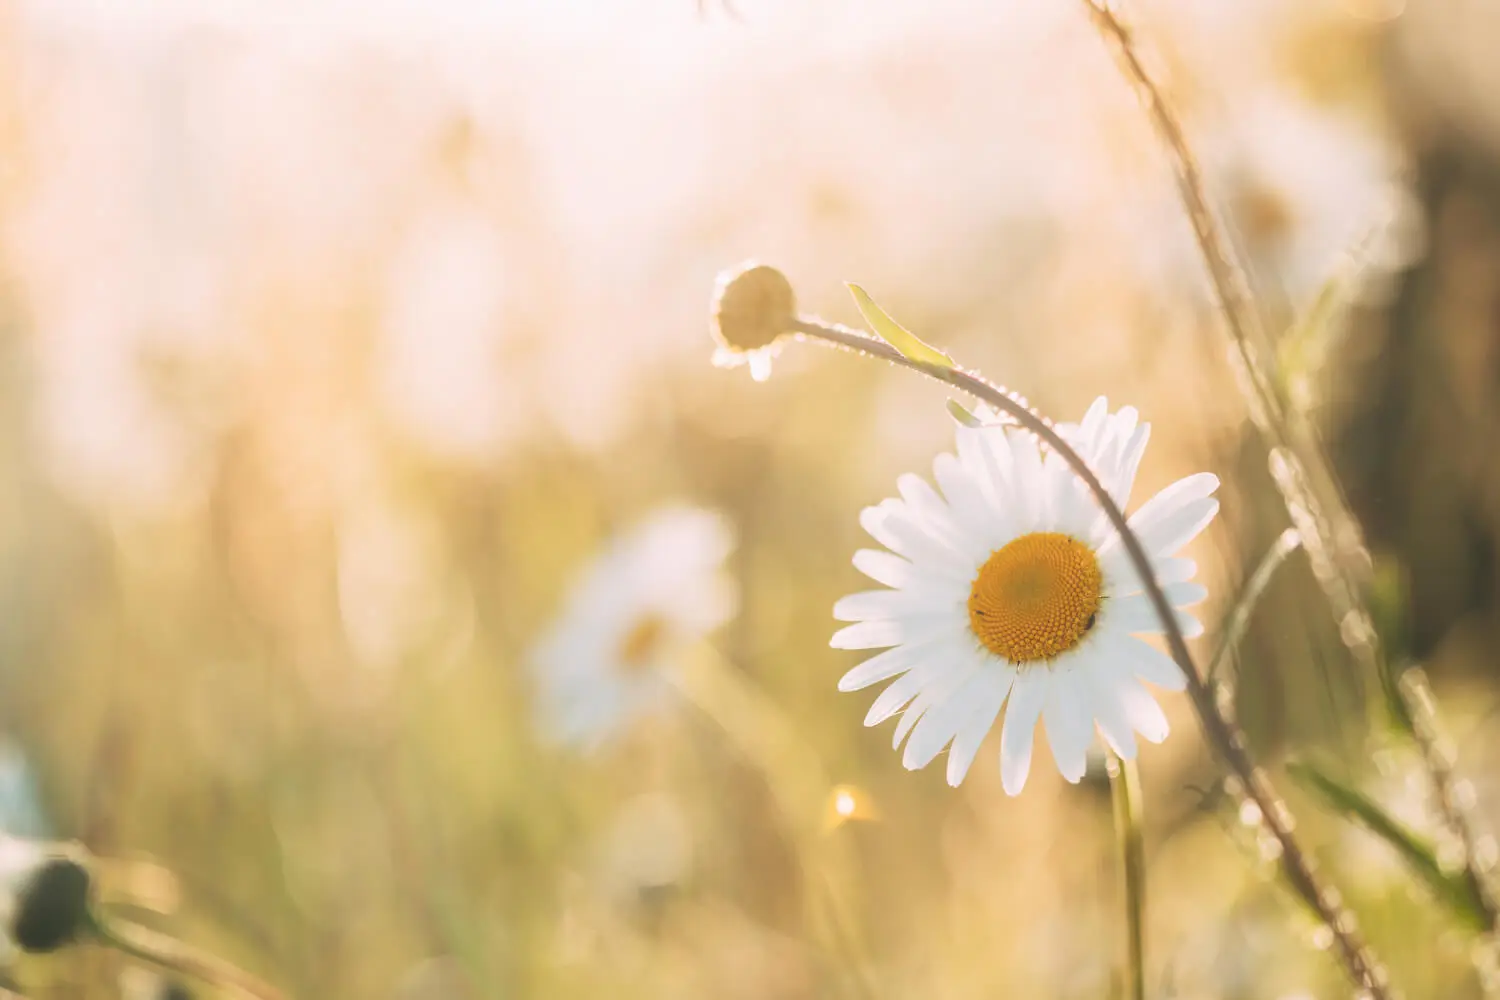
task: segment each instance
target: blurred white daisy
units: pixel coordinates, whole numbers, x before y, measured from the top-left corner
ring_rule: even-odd
[[[1214,173],[1245,247],[1262,272],[1279,280],[1294,310],[1301,311],[1335,273],[1342,257],[1364,244],[1371,265],[1383,271],[1402,267],[1419,248],[1419,212],[1402,180],[1403,169],[1396,148],[1372,128],[1288,95],[1266,94],[1239,109],[1226,129],[1208,136],[1202,154]]]
[[[839,689],[851,692],[894,677],[865,718],[873,726],[905,710],[895,730],[895,747],[906,741],[903,762],[910,770],[925,766],[951,743],[947,774],[950,785],[961,782],[1002,707],[1001,770],[1006,793],[1019,794],[1030,770],[1034,729],[1041,717],[1059,770],[1072,783],[1082,778],[1095,726],[1111,748],[1125,758],[1135,755],[1135,733],[1157,743],[1168,735],[1167,719],[1141,680],[1179,691],[1186,682],[1173,660],[1134,636],[1161,632],[1160,624],[1118,536],[1090,494],[1058,455],[1042,450],[1033,436],[1013,427],[958,428],[958,456],[940,453],[933,464],[941,495],[920,476],[905,474],[897,481],[901,496],[863,511],[860,523],[889,551],[860,550],[854,566],[891,589],[857,593],[836,603],[834,617],[855,623],[833,635],[831,646],[847,649],[894,647],[861,663],[842,678]],[[1129,517],[1175,609],[1203,601],[1207,590],[1192,581],[1196,564],[1177,555],[1217,514],[1217,477],[1204,473],[1178,480]],[[1111,415],[1101,397],[1079,425],[1058,426],[1122,508],[1126,505],[1150,430],[1129,406]],[[1202,633],[1198,621],[1179,610],[1179,621],[1188,636]]]
[[[629,719],[659,702],[670,686],[666,674],[685,649],[727,621],[734,613],[737,594],[722,565],[733,546],[732,530],[720,514],[699,508],[675,507],[659,510],[604,550],[578,581],[558,622],[539,647],[535,658],[541,709],[549,732],[560,741],[595,745]]]
[[[1255,275],[1296,315],[1303,312],[1351,254],[1358,254],[1367,266],[1361,294],[1376,294],[1382,285],[1373,279],[1398,270],[1422,250],[1421,211],[1405,181],[1406,167],[1396,146],[1371,125],[1274,88],[1254,93],[1218,125],[1204,128],[1196,143],[1210,192],[1222,206]],[[1199,249],[1183,216],[1176,185],[1163,176],[1154,196],[1140,201],[1135,261],[1154,285],[1176,289],[1187,274],[1200,282],[1203,275]]]

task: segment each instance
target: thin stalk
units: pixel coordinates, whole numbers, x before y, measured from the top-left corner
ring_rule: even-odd
[[[93,932],[99,942],[124,954],[153,966],[203,982],[241,1000],[287,1000],[282,992],[223,959],[185,944],[175,939],[139,926],[106,919],[96,914],[93,918]]]
[[[1207,674],[1208,682],[1212,685],[1223,668],[1235,654],[1243,638],[1259,600],[1279,567],[1301,543],[1296,528],[1287,528],[1270,546],[1246,583],[1243,591],[1220,630],[1221,638],[1209,663]]]
[[[1353,566],[1366,561],[1354,519],[1315,434],[1290,420],[1263,355],[1270,344],[1245,270],[1211,205],[1200,167],[1177,116],[1142,61],[1131,30],[1106,0],[1083,0],[1098,30],[1117,50],[1122,71],[1140,97],[1174,168],[1181,198],[1210,277],[1222,317],[1238,355],[1241,386],[1253,421],[1271,449],[1271,470],[1345,640],[1367,674],[1382,678],[1391,667],[1383,661],[1376,631]],[[1492,931],[1500,929],[1500,905],[1476,861],[1476,836],[1471,815],[1457,793],[1452,759],[1441,748],[1433,714],[1432,725],[1408,728],[1418,746],[1444,820],[1463,846],[1466,877],[1479,893]],[[1419,680],[1395,686],[1408,718],[1423,709]],[[1311,455],[1312,469],[1302,460],[1302,454]]]
[[[1117,840],[1126,920],[1125,961],[1128,1000],[1146,1000],[1144,929],[1146,898],[1146,868],[1142,832],[1142,799],[1137,765],[1133,759],[1123,759],[1111,753],[1107,765],[1112,795],[1114,825]]]
[[[1265,775],[1249,756],[1247,741],[1237,724],[1220,712],[1214,696],[1194,662],[1180,628],[1144,548],[1122,512],[1092,470],[1048,422],[1003,389],[961,368],[912,361],[885,343],[857,331],[806,316],[794,318],[790,328],[804,338],[850,350],[906,367],[987,403],[1037,437],[1064,460],[1094,496],[1119,536],[1166,634],[1169,651],[1185,675],[1187,691],[1208,741],[1258,808],[1265,827],[1280,846],[1280,862],[1288,883],[1332,934],[1335,952],[1353,981],[1368,992],[1372,1000],[1390,1000],[1384,969],[1378,965],[1357,931],[1354,916],[1343,907],[1338,893],[1321,885],[1312,862],[1293,835],[1291,815]]]

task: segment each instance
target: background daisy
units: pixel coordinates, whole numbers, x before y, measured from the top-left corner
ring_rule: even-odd
[[[672,507],[657,511],[603,550],[577,581],[557,622],[537,649],[534,662],[544,729],[561,741],[591,744],[602,740],[635,714],[656,704],[668,687],[665,675],[685,648],[727,621],[735,611],[736,593],[722,566],[734,543],[727,520],[715,512],[691,507]]]

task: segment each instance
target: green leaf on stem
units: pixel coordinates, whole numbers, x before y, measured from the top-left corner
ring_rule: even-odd
[[[947,402],[948,411],[959,424],[971,428],[981,428],[986,426],[974,413],[957,400],[950,398]]]
[[[926,343],[896,322],[857,284],[847,283],[849,288],[864,319],[874,333],[911,361],[928,366],[949,370],[956,368],[954,361],[947,355]]]

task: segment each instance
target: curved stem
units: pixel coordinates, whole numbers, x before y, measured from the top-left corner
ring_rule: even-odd
[[[1217,706],[1216,699],[1194,663],[1184,637],[1145,550],[1120,509],[1093,471],[1049,423],[1007,391],[963,369],[912,361],[887,344],[852,329],[802,315],[794,320],[791,328],[805,338],[837,346],[906,367],[976,397],[1011,418],[1057,453],[1086,485],[1117,532],[1164,629],[1170,653],[1186,677],[1187,691],[1209,742],[1242,785],[1244,793],[1257,806],[1266,829],[1278,843],[1281,866],[1288,883],[1333,935],[1334,948],[1352,980],[1375,1000],[1390,1000],[1385,976],[1355,928],[1354,916],[1343,907],[1338,892],[1321,886],[1312,862],[1293,836],[1291,814],[1275,792],[1263,771],[1251,759],[1243,733]]]
[[[1315,573],[1342,630],[1347,623],[1357,624],[1350,648],[1367,672],[1381,677],[1393,668],[1384,660],[1358,580],[1350,569],[1350,548],[1360,548],[1356,532],[1337,530],[1339,526],[1353,527],[1354,519],[1320,448],[1308,428],[1294,428],[1263,356],[1268,340],[1246,273],[1211,206],[1201,170],[1175,112],[1142,62],[1132,31],[1105,0],[1083,0],[1100,33],[1115,46],[1124,75],[1139,94],[1173,166],[1181,198],[1208,272],[1225,324],[1237,352],[1244,393],[1254,423],[1271,448],[1276,482],[1311,557],[1329,571]],[[1421,753],[1443,819],[1463,847],[1465,876],[1483,904],[1491,931],[1500,929],[1500,902],[1477,865],[1475,825],[1455,790],[1458,785],[1436,729],[1435,712],[1426,714],[1431,724],[1406,727]],[[1405,676],[1394,687],[1403,712],[1410,718],[1423,709],[1422,677],[1406,682]],[[1319,472],[1322,489],[1316,491],[1310,471]],[[1312,453],[1312,471],[1301,458],[1303,451]]]
[[[1135,760],[1121,758],[1111,752],[1107,765],[1111,788],[1115,830],[1120,852],[1120,865],[1126,920],[1126,964],[1128,1000],[1145,1000],[1144,924],[1146,899],[1146,874],[1142,830],[1142,802],[1138,771]]]
[[[94,934],[98,941],[142,962],[210,984],[241,1000],[286,1000],[282,992],[223,959],[185,944],[175,939],[133,924],[109,920],[95,913],[92,920]]]

